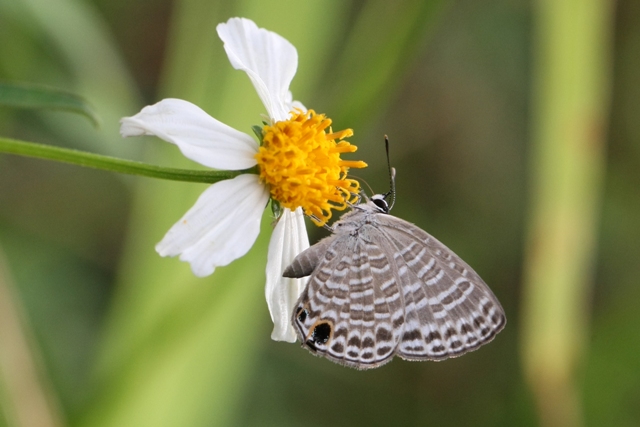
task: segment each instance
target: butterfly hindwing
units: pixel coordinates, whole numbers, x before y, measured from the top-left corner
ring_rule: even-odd
[[[308,285],[297,303],[292,320],[303,346],[316,354],[324,356],[336,362],[360,369],[380,366],[393,356],[399,337],[399,332],[393,325],[393,319],[404,319],[398,288],[385,255],[377,246],[353,236],[339,236],[327,250],[325,258],[320,261],[309,280]]]

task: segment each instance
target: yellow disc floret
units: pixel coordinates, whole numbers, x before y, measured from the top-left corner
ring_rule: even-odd
[[[293,210],[299,207],[318,225],[324,225],[331,217],[331,209],[343,210],[351,203],[357,201],[359,186],[357,181],[347,178],[348,168],[362,168],[368,166],[363,161],[343,161],[339,155],[356,151],[357,147],[342,139],[353,135],[353,131],[349,129],[333,133],[330,128],[331,120],[322,114],[317,114],[312,110],[305,112],[297,110],[292,112],[289,120],[277,122],[263,127],[263,142],[256,157],[260,171],[260,178],[269,186],[272,198],[278,201],[282,206]],[[329,134],[325,131],[329,127]]]

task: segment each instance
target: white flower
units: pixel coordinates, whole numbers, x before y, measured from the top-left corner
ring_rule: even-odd
[[[342,160],[339,154],[356,151],[356,147],[341,139],[353,134],[350,129],[327,133],[332,121],[293,100],[289,87],[297,68],[297,51],[287,40],[272,32],[258,28],[254,22],[241,18],[233,18],[216,28],[233,67],[246,72],[267,110],[270,121],[263,129],[262,147],[250,136],[218,121],[193,104],[179,99],[166,99],[144,108],[136,116],[121,119],[122,136],[154,135],[176,145],[186,157],[208,167],[224,170],[242,170],[258,166],[260,175],[247,173],[211,185],[199,198],[196,203],[169,231],[155,249],[163,256],[180,256],[181,260],[189,262],[195,275],[204,276],[212,274],[216,267],[225,265],[246,254],[258,236],[262,213],[271,197],[284,208],[270,240],[266,271],[266,298],[274,326],[271,339],[292,342],[297,338],[290,321],[294,306],[307,280],[283,278],[282,273],[298,253],[309,247],[302,211],[321,226],[331,217],[331,209],[345,209],[350,201],[355,201],[359,188],[358,182],[347,178],[348,167],[366,167],[364,162]]]
[[[195,275],[202,277],[212,274],[216,267],[225,265],[246,254],[259,235],[261,217],[270,196],[269,190],[256,174],[243,174],[234,178],[213,184],[201,195],[193,207],[174,225],[155,248],[161,256],[180,256],[181,260],[189,262]],[[186,157],[208,167],[225,170],[241,170],[255,166],[259,146],[255,139],[216,120],[194,104],[178,99],[166,99],[145,108],[138,114],[121,120],[121,136],[155,135],[177,146]],[[297,69],[297,51],[288,41],[277,34],[257,27],[253,21],[241,18],[232,18],[226,23],[218,25],[217,30],[233,67],[247,73],[265,106],[272,121],[286,120],[293,106],[289,85]],[[285,208],[271,238],[266,269],[266,296],[274,327],[272,339],[293,342],[297,339],[290,322],[293,307],[304,286],[305,279],[284,279],[281,274],[297,254],[309,247],[309,243],[301,209],[292,210]]]

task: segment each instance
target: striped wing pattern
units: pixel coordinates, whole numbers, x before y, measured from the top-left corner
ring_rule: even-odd
[[[413,224],[387,214],[363,214],[356,212],[343,218],[355,226],[355,232],[333,235],[302,253],[295,261],[305,262],[307,274],[312,273],[307,286],[301,295],[293,312],[292,322],[304,347],[335,362],[359,369],[375,368],[389,362],[396,354],[406,360],[441,360],[462,355],[490,341],[505,326],[506,318],[500,303],[476,272],[443,244]]]

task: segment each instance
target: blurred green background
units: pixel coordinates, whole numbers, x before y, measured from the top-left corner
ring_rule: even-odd
[[[286,37],[299,49],[299,69],[292,86],[294,98],[334,119],[334,129],[354,128],[357,157],[371,166],[357,173],[378,193],[388,190],[383,134],[390,135],[392,164],[397,168],[397,201],[393,214],[417,224],[447,244],[478,271],[504,305],[509,323],[491,344],[461,358],[438,363],[394,361],[378,370],[359,372],[314,357],[297,345],[270,341],[271,322],[264,299],[264,271],[271,219],[266,213],[260,238],[248,255],[203,280],[194,278],[187,264],[157,256],[154,245],[195,200],[205,185],[139,179],[16,156],[0,155],[0,426],[387,426],[391,425],[478,426],[636,426],[640,424],[640,149],[640,3],[635,0],[494,0],[304,1],[236,0],[0,0],[0,80],[40,83],[76,92],[91,102],[103,121],[99,129],[72,113],[0,109],[0,135],[171,166],[196,168],[173,147],[155,138],[120,139],[118,119],[165,97],[179,97],[195,103],[220,120],[248,133],[264,111],[245,74],[231,69],[214,27],[232,16],[243,16]],[[309,226],[312,242],[323,234]]]

